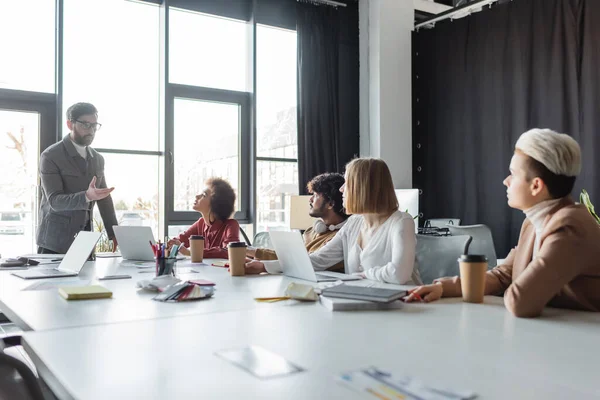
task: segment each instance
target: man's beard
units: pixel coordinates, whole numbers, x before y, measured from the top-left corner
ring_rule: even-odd
[[[74,130],[73,139],[75,143],[76,143],[81,146],[90,146],[94,139],[94,135],[92,134],[82,134],[75,129]]]
[[[322,207],[318,209],[313,207],[309,212],[309,216],[313,217],[314,218],[319,218],[323,217],[324,213],[323,210],[324,212],[325,205],[322,206]]]

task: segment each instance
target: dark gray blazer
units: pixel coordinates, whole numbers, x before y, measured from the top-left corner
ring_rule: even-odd
[[[87,146],[88,156],[87,161],[79,155],[68,134],[63,140],[49,147],[41,154],[40,169],[42,192],[37,239],[37,245],[59,253],[65,253],[73,242],[75,234],[82,230],[89,229],[93,226],[93,221],[89,222],[93,217],[94,202],[87,202],[85,193],[93,177],[97,176],[96,187],[101,188],[107,187],[104,175],[104,159],[97,151]],[[112,197],[108,197],[98,202],[98,207],[109,238],[114,238],[113,226],[117,223]]]

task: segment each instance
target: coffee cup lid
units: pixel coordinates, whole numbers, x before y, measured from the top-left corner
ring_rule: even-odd
[[[190,240],[204,240],[204,236],[200,235],[191,235],[190,238]]]
[[[232,242],[228,244],[228,247],[237,248],[242,247],[246,247],[246,243],[244,242]]]
[[[466,254],[462,254],[458,260],[460,262],[473,262],[471,263],[488,262],[487,258],[483,255]]]

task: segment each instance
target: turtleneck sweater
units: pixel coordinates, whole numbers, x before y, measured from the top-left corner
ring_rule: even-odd
[[[533,253],[532,259],[535,259],[540,245],[540,239],[544,224],[545,219],[549,212],[562,200],[560,199],[555,199],[547,200],[543,201],[524,211],[526,218],[530,220],[535,229],[535,235]]]

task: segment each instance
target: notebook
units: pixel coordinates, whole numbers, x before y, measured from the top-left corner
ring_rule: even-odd
[[[330,311],[349,311],[372,310],[380,310],[401,309],[403,306],[403,301],[398,300],[387,303],[383,303],[370,301],[339,298],[320,296],[320,302],[324,307]]]
[[[94,299],[99,298],[112,298],[112,292],[102,286],[98,285],[90,285],[88,286],[81,286],[59,287],[58,290],[60,295],[66,299],[69,300]]]
[[[342,284],[339,285],[323,289],[321,294],[327,297],[342,298],[358,300],[364,300],[376,302],[387,303],[391,302],[407,295],[407,291],[400,289],[379,288],[373,287],[353,286]]]

